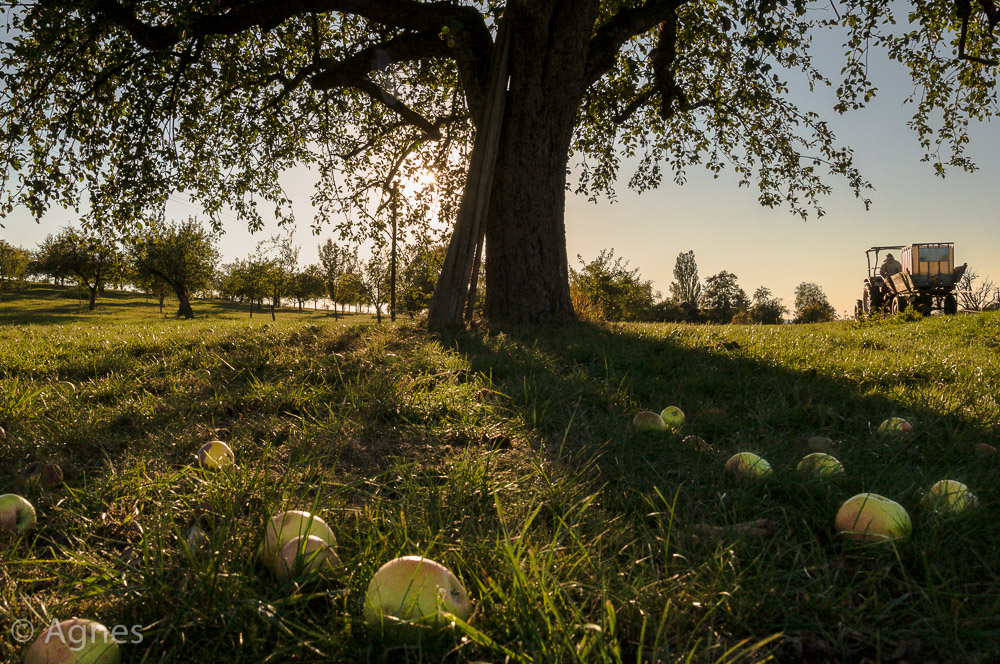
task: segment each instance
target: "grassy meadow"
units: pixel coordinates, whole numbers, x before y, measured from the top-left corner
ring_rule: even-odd
[[[24,535],[0,534],[0,661],[17,661],[24,649],[14,623],[27,619],[37,628],[75,615],[138,630],[122,648],[125,662],[631,662],[998,662],[1000,652],[1000,458],[975,454],[979,442],[1000,446],[1000,313],[799,326],[585,325],[537,330],[479,328],[455,335],[433,335],[411,322],[376,326],[367,315],[337,320],[321,311],[248,317],[246,307],[195,301],[195,321],[164,318],[143,296],[110,293],[89,313],[69,291],[37,288],[0,304],[0,493],[19,493],[35,503],[39,525]],[[361,618],[365,589],[379,565],[408,553],[445,563],[464,582],[477,608],[467,626],[415,645],[382,641]],[[264,524],[281,509],[313,510],[335,530],[341,564],[335,572],[308,584],[280,583],[256,561]],[[866,545],[837,538],[832,520],[841,502],[863,490],[885,495],[907,507],[915,526],[909,542]],[[979,505],[960,516],[938,516],[920,506],[928,486],[943,478],[963,481],[979,496]],[[828,436],[847,473],[832,479],[805,478],[794,470],[813,436]],[[635,412],[681,407],[688,417],[680,433],[636,433],[629,426]],[[723,471],[728,456],[747,449],[765,456],[776,472],[760,481],[733,479]],[[197,447],[219,437],[236,452],[237,468],[214,472],[192,466]],[[56,461],[65,471],[66,485],[50,489],[18,482],[20,469],[34,461]],[[909,418],[916,433],[896,439],[876,433],[878,423],[892,415]],[[197,523],[209,536],[210,552],[187,546],[187,533]],[[683,443],[690,433],[705,438],[711,450]]]

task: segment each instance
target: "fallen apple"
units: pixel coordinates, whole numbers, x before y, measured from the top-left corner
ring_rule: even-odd
[[[660,415],[650,411],[642,411],[635,416],[632,422],[633,428],[637,431],[665,431],[667,427]]]
[[[16,494],[5,494],[0,496],[0,531],[24,532],[34,526],[36,519],[36,513],[34,508],[28,500]]]
[[[37,483],[47,488],[52,488],[62,484],[64,477],[62,469],[59,465],[52,463],[33,462],[24,468],[20,474],[22,482],[26,484]]]
[[[877,541],[882,542],[907,539],[912,531],[912,524],[909,514],[901,505],[889,499],[874,493],[861,493],[847,500],[839,509],[835,518],[835,523],[838,533],[845,538],[862,541]]]
[[[274,572],[279,581],[284,581],[302,576],[318,574],[333,569],[340,564],[340,560],[333,548],[322,539],[314,535],[294,537],[286,543],[275,560]]]
[[[965,484],[954,480],[940,480],[932,486],[922,500],[922,504],[926,507],[942,514],[956,514],[976,505],[978,501],[976,497]]]
[[[840,461],[831,455],[820,452],[815,452],[804,457],[797,466],[797,471],[816,476],[830,476],[844,473],[844,469]]]
[[[885,420],[878,426],[878,433],[887,434],[910,433],[913,431],[913,425],[903,418],[897,417],[893,417]]]
[[[990,457],[995,456],[997,452],[996,448],[989,444],[985,443],[979,443],[974,446],[974,450],[977,456],[984,457]]]
[[[366,593],[364,611],[366,622],[372,627],[404,637],[413,637],[419,633],[420,628],[441,629],[451,622],[444,612],[450,613],[464,621],[471,615],[472,607],[465,588],[449,569],[434,561],[418,556],[405,556],[390,561],[381,566],[372,579]]]
[[[321,518],[304,511],[292,510],[275,515],[266,527],[264,542],[260,551],[261,562],[269,569],[274,569],[275,560],[289,541],[300,536],[315,536],[331,547],[336,547],[336,539],[331,529]]]
[[[831,438],[824,436],[812,436],[807,441],[807,445],[810,450],[816,452],[828,452],[833,448],[834,444]]]
[[[752,478],[759,478],[772,474],[772,469],[769,463],[761,457],[753,453],[747,452],[741,452],[730,457],[725,464],[725,468],[727,472],[734,475]]]
[[[112,634],[102,625],[94,621],[82,619],[72,619],[53,624],[33,642],[24,655],[24,664],[119,664],[121,660],[120,649]]]
[[[197,453],[199,464],[203,467],[215,470],[235,464],[235,457],[231,448],[223,441],[215,440],[207,443],[200,448]]]
[[[683,443],[694,449],[705,452],[710,452],[714,451],[710,444],[705,441],[702,437],[695,435],[688,435],[683,439]]]
[[[668,428],[675,429],[675,430],[680,428],[683,424],[685,420],[685,416],[682,410],[675,406],[669,406],[662,410],[660,416]]]

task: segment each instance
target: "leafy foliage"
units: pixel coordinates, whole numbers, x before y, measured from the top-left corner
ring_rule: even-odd
[[[196,218],[190,218],[185,221],[170,223],[152,223],[132,247],[132,259],[140,279],[145,278],[155,285],[156,279],[170,287],[176,295],[180,303],[178,315],[188,319],[195,317],[189,301],[193,293],[209,288],[220,256],[216,245],[217,236],[204,228]]]
[[[12,288],[15,284],[24,279],[31,263],[31,255],[28,251],[12,245],[4,240],[0,239],[0,293]]]
[[[596,259],[588,263],[578,256],[582,268],[578,271],[571,269],[570,274],[571,291],[577,291],[576,299],[585,301],[583,311],[592,310],[597,318],[612,321],[642,320],[647,319],[659,293],[653,290],[652,282],[641,278],[638,268],[629,269],[627,261],[615,257],[613,250],[602,250]]]
[[[54,236],[50,234],[39,246],[36,255],[39,270],[54,277],[63,277],[70,276],[76,280],[81,288],[87,288],[89,295],[89,306],[92,311],[96,308],[96,295],[108,283],[122,267],[121,254],[114,242],[95,234],[86,234],[68,226]]]
[[[773,296],[770,290],[764,286],[760,286],[754,293],[751,306],[749,312],[750,319],[755,323],[766,324],[780,324],[782,321],[782,316],[788,312],[787,308],[783,303],[781,299]]]
[[[677,302],[687,302],[695,305],[699,302],[702,289],[696,261],[693,250],[678,254],[673,272],[675,281],[671,283],[669,289],[671,294],[671,298]]]
[[[707,278],[701,301],[701,308],[712,322],[721,323],[729,323],[737,313],[746,311],[750,305],[749,299],[743,289],[739,286],[736,275],[724,270]]]
[[[832,321],[835,317],[835,311],[821,287],[814,283],[802,282],[795,289],[795,321],[799,323],[811,323]]]

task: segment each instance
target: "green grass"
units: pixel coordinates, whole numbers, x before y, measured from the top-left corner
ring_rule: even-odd
[[[999,459],[976,457],[972,447],[1000,439],[1000,318],[997,314],[803,326],[584,325],[537,330],[483,328],[459,335],[434,336],[409,323],[386,326],[310,313],[279,312],[277,321],[222,304],[195,303],[195,321],[165,319],[138,295],[112,295],[91,315],[53,289],[0,303],[0,490],[22,493],[38,508],[39,528],[22,537],[0,536],[0,661],[14,660],[22,650],[10,631],[14,621],[88,616],[110,625],[139,625],[143,642],[123,645],[126,662],[399,662],[626,662],[885,661],[988,662],[1000,660]],[[449,566],[465,583],[477,607],[469,625],[446,639],[409,646],[381,642],[361,618],[366,585],[381,563],[406,554],[423,554]],[[312,509],[335,529],[342,564],[336,574],[300,588],[280,584],[255,561],[264,526],[275,511]],[[915,521],[912,539],[894,546],[844,543],[834,533],[833,517],[841,501],[861,491],[874,491],[903,503]],[[979,495],[981,505],[963,516],[943,519],[920,509],[920,498],[933,481],[960,479]],[[847,475],[826,482],[800,478],[793,470],[813,435],[830,436]],[[635,434],[628,427],[635,412],[677,404],[688,416],[681,434]],[[728,455],[746,449],[768,458],[776,473],[762,482],[734,481],[722,471]],[[199,445],[217,436],[235,448],[239,468],[217,474],[189,466]],[[66,486],[55,491],[18,485],[17,471],[36,459],[56,461],[66,470]],[[877,436],[877,423],[895,414],[914,421],[917,433],[903,440]],[[183,543],[195,522],[208,532],[213,553],[202,555]],[[728,526],[767,518],[769,531],[755,536],[735,529],[706,533],[704,526]],[[687,433],[703,436],[715,451],[699,451],[681,442]]]

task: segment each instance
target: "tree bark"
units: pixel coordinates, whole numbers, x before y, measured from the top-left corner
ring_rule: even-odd
[[[190,320],[195,317],[187,294],[183,289],[178,289],[176,292],[179,302],[179,307],[177,316]]]
[[[96,306],[96,298],[98,289],[96,285],[94,286],[88,286],[89,294],[89,310],[91,311],[95,310]]]
[[[509,68],[510,77],[497,153],[485,223],[485,260],[486,294],[484,313],[491,322],[506,324],[548,324],[575,320],[569,291],[564,214],[568,154],[580,104],[588,84],[586,67],[588,52],[599,5],[599,0],[536,0],[532,2],[510,2],[506,14],[511,33]],[[475,249],[475,241],[465,253],[471,266]],[[475,204],[474,197],[464,196],[462,208]],[[463,305],[471,275],[467,275],[461,299]],[[436,291],[435,300],[444,300]],[[478,141],[473,151],[481,149]]]

